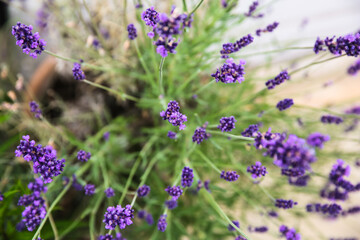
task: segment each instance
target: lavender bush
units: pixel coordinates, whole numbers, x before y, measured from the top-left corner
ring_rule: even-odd
[[[1,78],[7,82],[7,96],[1,94],[0,197],[0,239],[130,239],[289,239],[357,239],[359,235],[335,235],[325,227],[316,227],[309,221],[316,216],[319,222],[339,222],[360,212],[360,208],[352,199],[360,189],[358,174],[359,139],[348,136],[356,130],[360,112],[356,105],[321,108],[302,106],[287,92],[278,95],[278,89],[291,89],[293,81],[302,81],[301,73],[310,75],[314,65],[351,58],[354,64],[338,71],[355,77],[359,69],[360,33],[355,31],[343,36],[320,36],[309,46],[277,43],[273,53],[283,53],[291,50],[303,52],[312,60],[305,64],[302,56],[296,56],[269,71],[266,65],[272,65],[272,57],[259,67],[250,58],[255,55],[268,56],[269,52],[256,50],[252,46],[282,27],[282,23],[265,18],[268,5],[255,1],[239,13],[236,0],[191,1],[183,0],[171,6],[167,1],[131,1],[65,1],[45,0],[34,22],[21,19],[8,25],[11,30],[3,32],[13,36],[14,54],[18,51],[30,56],[32,61],[55,60],[57,75],[71,86],[64,90],[61,85],[44,84],[47,94],[40,94],[33,89],[34,84],[15,76],[17,71],[7,71],[1,64]],[[254,29],[242,28],[247,22],[265,20]],[[356,144],[349,151],[340,146],[349,142]],[[4,1],[14,8],[20,7],[15,1]],[[265,71],[268,77],[259,80],[259,73]],[[240,31],[233,35],[232,26],[239,26]],[[253,54],[242,54],[245,49],[252,50]],[[276,2],[271,2],[271,6],[276,8]]]

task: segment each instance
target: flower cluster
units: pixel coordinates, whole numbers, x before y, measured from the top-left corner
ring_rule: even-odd
[[[23,138],[15,151],[15,156],[19,157],[23,156],[26,161],[33,161],[33,170],[35,174],[39,174],[43,177],[44,183],[50,183],[54,177],[58,176],[62,172],[64,167],[65,159],[58,160],[56,156],[57,152],[51,146],[47,146],[43,147],[39,144],[35,145],[36,144],[34,140],[30,140],[30,137],[27,135],[22,137]]]
[[[95,185],[91,184],[86,184],[84,188],[85,194],[86,195],[90,196],[94,194],[95,194],[95,189],[96,191]]]
[[[254,1],[250,6],[248,12],[244,14],[245,16],[250,17],[256,18],[260,18],[264,16],[263,14],[253,15],[253,14],[256,10],[259,4],[258,1]]]
[[[116,233],[115,239],[111,234],[100,235],[98,238],[98,240],[126,240],[126,238],[123,238],[121,233]]]
[[[35,34],[32,33],[33,27],[30,25],[28,26],[19,22],[14,26],[12,26],[12,35],[15,37],[16,41],[16,45],[20,46],[25,54],[27,54],[32,57],[35,58],[39,55],[45,50],[46,42],[42,39],[40,39],[40,36],[38,32],[34,33]]]
[[[181,186],[185,188],[186,187],[191,187],[193,182],[194,176],[193,171],[194,170],[188,167],[184,167],[182,171],[181,180]]]
[[[280,75],[278,75],[273,79],[268,80],[265,85],[269,90],[272,89],[273,89],[278,85],[282,84],[285,80],[289,80],[290,78],[290,76],[286,70],[283,71],[278,74]]]
[[[4,200],[4,196],[0,191],[0,202]]]
[[[81,63],[79,63],[75,62],[73,66],[72,73],[73,71],[73,76],[75,80],[84,80],[86,78],[84,73],[81,68]]]
[[[286,240],[301,240],[301,236],[298,232],[297,234],[296,231],[294,228],[290,229],[286,226],[285,225],[281,225],[279,229],[279,230],[282,235],[282,236],[286,238]]]
[[[237,181],[239,177],[239,175],[235,172],[237,171],[226,171],[228,172],[222,171],[220,175],[220,179],[221,178],[225,180],[230,182]]]
[[[152,217],[151,213],[149,213],[144,210],[140,210],[139,212],[138,210],[138,217],[141,219],[145,219],[145,221],[149,224],[147,225],[152,225],[154,224],[153,215]]]
[[[107,208],[107,210],[104,215],[104,219],[103,221],[105,224],[105,228],[107,229],[114,230],[117,225],[120,229],[124,229],[125,227],[130,225],[133,223],[131,219],[134,218],[133,210],[130,205],[126,205],[126,207],[122,209],[121,205],[117,205],[116,207],[111,206]]]
[[[77,155],[77,159],[81,161],[82,162],[87,162],[91,157],[91,153],[89,152],[83,151],[85,150],[82,150],[78,151]]]
[[[347,71],[348,73],[349,74],[354,76],[356,75],[359,70],[360,72],[360,59],[358,59],[354,64],[349,67]]]
[[[331,204],[323,204],[316,203],[318,204],[310,204],[306,205],[306,208],[307,212],[321,212],[322,214],[327,215],[331,217],[336,217],[341,213],[342,209],[343,208],[339,205],[335,203]]]
[[[320,122],[327,124],[331,124],[336,123],[334,124],[339,124],[343,122],[343,119],[341,117],[330,115],[323,115],[320,120],[322,121]]]
[[[235,127],[235,123],[238,121],[232,116],[230,117],[222,117],[220,120],[220,124],[218,125],[218,129],[221,129],[222,132],[231,132]]]
[[[151,27],[155,27],[156,25],[159,21],[159,13],[153,8],[155,7],[151,7],[147,9],[142,13],[141,18],[145,23],[146,25]]]
[[[25,195],[21,196],[18,202],[19,207],[24,205],[25,209],[22,213],[22,222],[26,227],[28,231],[33,231],[41,222],[45,217],[46,213],[45,200],[40,196],[42,192],[46,192],[48,188],[44,186],[44,182],[41,178],[37,178],[35,181],[28,184],[28,188],[33,192],[29,195]]]
[[[259,36],[261,35],[261,33],[271,32],[275,29],[276,29],[279,24],[278,22],[273,22],[275,23],[270,24],[264,29],[257,29],[256,31],[256,35]]]
[[[137,36],[137,31],[134,25],[135,24],[129,24],[127,27],[128,34],[128,38],[131,40],[134,40]]]
[[[353,114],[360,115],[360,106],[355,106],[345,111],[346,114]]]
[[[35,114],[35,118],[40,119],[42,116],[42,112],[39,106],[35,101],[31,101],[29,104],[30,108],[30,112],[34,113]]]
[[[140,187],[139,187],[137,191],[137,193],[139,197],[143,197],[147,196],[150,192],[150,190],[151,190],[149,186],[145,185],[144,185]]]
[[[278,102],[276,107],[280,110],[278,111],[283,111],[291,107],[294,103],[293,99],[285,98],[287,99],[282,100]]]
[[[244,60],[240,60],[239,64],[236,64],[232,58],[226,59],[226,63],[218,69],[215,73],[211,74],[212,77],[215,78],[216,82],[221,82],[226,84],[231,83],[239,82],[240,83],[245,80],[244,79],[244,74],[245,76],[244,68],[245,62]]]
[[[331,38],[327,37],[323,40],[319,39],[318,37],[314,45],[314,51],[317,55],[320,51],[326,51],[325,46],[326,46],[330,53],[334,54],[335,55],[342,55],[344,51],[346,55],[351,56],[358,57],[360,54],[360,33],[355,33],[357,34],[349,34],[345,36],[342,36],[338,37],[335,41],[335,36]]]
[[[187,121],[187,116],[181,113],[180,112],[180,107],[177,101],[170,101],[168,104],[167,110],[165,111],[160,112],[160,116],[164,119],[162,120],[166,120],[174,126],[179,126],[179,130],[181,130],[185,129],[186,125],[183,123]]]
[[[252,43],[254,39],[250,34],[249,34],[234,42],[236,43],[229,43],[223,44],[221,51],[220,49],[220,53],[222,56],[222,58],[229,58],[229,54],[236,52]]]
[[[248,166],[247,171],[248,172],[252,174],[252,178],[256,179],[257,178],[262,177],[260,176],[264,176],[268,173],[265,166],[262,166],[261,162],[257,161],[255,164],[255,165]]]
[[[166,201],[165,202],[165,206],[170,210],[175,209],[178,205],[177,200],[173,199]]]
[[[172,139],[176,139],[177,135],[176,133],[172,131],[168,131],[168,135],[167,133],[168,138]]]
[[[252,228],[254,227],[249,226],[248,229],[250,232],[254,232],[263,233],[268,231],[268,227],[264,226],[256,227]]]
[[[182,195],[183,191],[179,186],[175,186],[171,187],[169,186],[164,190],[172,197],[176,200],[177,199]]]
[[[237,240],[248,240],[246,238],[241,236],[238,236],[234,239]]]
[[[322,148],[324,143],[330,140],[330,137],[328,135],[324,135],[320,133],[316,132],[315,132],[311,134],[310,134],[307,139],[307,144],[310,146],[317,147],[321,149]]]
[[[192,141],[197,143],[198,144],[199,144],[205,140],[207,140],[211,136],[210,134],[206,132],[206,128],[204,127],[197,127],[194,132],[193,136],[192,137]]]
[[[344,160],[338,159],[336,164],[334,164],[331,171],[329,175],[329,184],[328,184],[321,190],[320,195],[321,197],[326,198],[330,200],[346,200],[348,197],[348,193],[353,191],[356,190],[356,189],[353,184],[348,181],[344,179],[344,177],[348,177],[350,174],[350,167],[348,164],[345,168],[344,164]]]
[[[232,221],[233,224],[238,228],[240,228],[240,224],[239,221]],[[236,230],[230,223],[228,226],[228,230],[231,231],[235,231]]]
[[[276,199],[275,206],[279,208],[288,209],[292,208],[295,205],[297,205],[297,202],[295,202],[292,200]]]
[[[316,161],[315,151],[307,146],[305,140],[297,137],[296,135],[289,135],[288,139],[285,133],[282,134],[278,133],[271,133],[271,128],[264,134],[258,132],[255,138],[254,146],[259,149],[262,148],[266,149],[264,155],[274,158],[274,164],[282,169],[286,169],[284,173],[288,173],[289,179],[289,183],[296,183],[297,179],[293,179],[293,177],[304,177],[298,173],[305,173],[306,170],[311,170],[310,164]],[[306,183],[307,178],[302,178],[300,181],[301,185]]]
[[[113,188],[110,187],[108,188],[103,192],[105,193],[107,198],[111,198],[111,197],[115,196],[115,192],[114,192]]]
[[[253,137],[253,135],[259,131],[259,127],[258,124],[252,124],[254,125],[249,125],[249,127],[244,130],[241,134],[242,136],[247,137]]]
[[[158,222],[157,226],[159,231],[164,232],[166,230],[167,226],[166,215],[161,215],[158,221]]]

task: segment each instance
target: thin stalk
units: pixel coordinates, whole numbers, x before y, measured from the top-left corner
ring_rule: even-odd
[[[182,0],[183,6],[183,11],[186,12],[188,11],[187,7],[186,0]]]
[[[45,224],[47,219],[51,213],[51,212],[57,204],[65,194],[70,188],[72,184],[72,179],[70,179],[69,183],[67,185],[60,193],[51,205],[48,210],[45,217],[42,221],[39,227],[33,236],[32,240],[35,240],[36,238],[40,233],[42,229]]]
[[[199,2],[193,10],[189,13],[188,17],[189,17],[200,7],[204,0],[200,0]]]
[[[160,94],[164,96],[165,92],[164,94],[163,79],[163,67],[165,59],[165,58],[164,56],[161,60],[159,67],[159,88]]]
[[[203,86],[194,93],[197,94],[198,94],[207,88],[214,83],[215,83],[215,80],[213,80],[211,81],[205,85]]]
[[[95,220],[96,214],[104,197],[104,194],[102,193],[101,197],[98,198],[98,200],[95,205],[91,213],[89,224],[89,228],[90,236],[91,240],[95,240]]]
[[[54,219],[51,213],[50,212],[49,217],[50,224],[54,234],[54,240],[58,240],[59,239],[58,232]],[[48,204],[47,200],[45,197],[45,204],[47,212],[49,207],[48,206]]]
[[[118,96],[124,100],[126,99],[131,100],[135,102],[138,102],[139,100],[138,98],[128,95],[124,93],[122,93],[107,87],[90,81],[85,79],[84,80],[80,80],[86,83],[95,87],[100,88],[107,91],[112,93]]]
[[[238,139],[248,141],[254,141],[254,138],[241,136],[231,134],[223,132],[216,131],[210,130],[206,131],[209,133],[221,135],[228,137],[235,138],[233,139]]]
[[[142,55],[139,49],[138,45],[137,40],[132,41],[134,42],[135,48],[139,59],[141,64],[147,75],[151,81],[151,84],[154,84],[154,82],[152,78],[153,78],[153,76],[148,67],[145,61],[144,60]],[[151,79],[150,77],[151,75]]]
[[[322,61],[314,62],[310,64],[304,66],[289,73],[289,75],[292,75],[300,71],[308,68],[314,65],[320,64],[331,60],[339,58],[345,56],[345,54],[339,56],[337,56],[323,60]]]
[[[212,163],[210,159],[209,159],[199,150],[195,151],[199,154],[197,155],[200,155],[207,164],[208,164],[216,171],[220,174],[221,174],[221,170]]]

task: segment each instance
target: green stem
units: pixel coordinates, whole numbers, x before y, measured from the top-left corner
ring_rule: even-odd
[[[142,66],[150,80],[151,80],[151,84],[154,84],[153,77],[153,76],[144,60],[142,55],[139,49],[138,45],[137,40],[132,41],[134,42],[135,48],[139,59]]]
[[[193,10],[189,13],[188,17],[190,17],[200,6],[203,2],[205,0],[200,0],[199,2]]]
[[[211,85],[217,81],[215,80],[213,80],[211,81],[205,85],[203,86],[194,93],[197,94],[198,94],[207,88]]]
[[[238,139],[248,141],[254,141],[254,138],[241,136],[231,134],[223,132],[216,131],[210,130],[206,131],[209,133],[221,135],[228,137],[235,138],[233,139]]]
[[[139,100],[138,98],[128,95],[124,93],[122,93],[107,87],[90,81],[85,79],[81,81],[83,81],[84,82],[95,87],[100,88],[107,91],[112,93],[118,96],[124,100],[125,99],[131,100],[135,102],[138,102]]]
[[[289,73],[289,75],[292,75],[300,71],[310,67],[314,65],[320,64],[331,60],[339,58],[345,56],[345,54],[339,56],[337,56],[323,60],[322,61],[314,62],[310,64],[304,66]]]
[[[54,240],[58,240],[59,238],[57,228],[53,217],[51,213],[49,215],[49,221],[54,234]],[[48,210],[48,203],[46,198],[45,197],[45,201],[47,212]]]
[[[186,0],[182,0],[183,6],[183,11],[186,12],[188,11],[187,7]]]
[[[72,179],[70,179],[69,183],[67,185],[61,192],[54,201],[49,208],[44,219],[42,221],[39,227],[33,236],[32,240],[35,240],[36,238],[40,233],[42,229],[45,224],[47,219],[49,216],[51,212],[57,204],[65,194],[70,188],[72,184]]]
[[[163,66],[165,59],[165,58],[164,56],[161,60],[159,67],[159,87],[160,93],[164,98],[165,96],[163,95],[165,95],[164,91],[163,82]]]
[[[212,168],[220,174],[221,174],[222,171],[213,164],[201,151],[197,150],[196,152],[202,157],[205,162],[209,164]]]

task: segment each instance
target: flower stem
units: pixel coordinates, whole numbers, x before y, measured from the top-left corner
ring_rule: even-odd
[[[86,83],[95,87],[100,88],[107,91],[112,93],[118,96],[124,100],[126,99],[131,100],[135,102],[138,102],[139,100],[138,98],[128,95],[124,93],[121,93],[117,91],[102,85],[92,82],[88,80],[84,79],[85,80],[80,80]]]
[[[223,132],[216,131],[210,130],[206,131],[209,133],[221,135],[228,137],[234,138],[235,139],[239,139],[247,141],[254,141],[254,138],[241,136],[231,134]]]
[[[323,60],[322,61],[314,62],[304,66],[289,73],[289,75],[292,75],[300,71],[308,68],[314,65],[320,64],[331,60],[339,58],[343,56],[345,56],[345,54],[339,56],[337,56]]]
[[[200,7],[204,0],[200,0],[199,2],[193,10],[189,13],[188,17],[189,17]]]
[[[165,95],[163,84],[163,67],[165,59],[164,56],[161,60],[159,67],[159,90],[161,95],[160,98],[161,105],[162,105],[165,110],[166,108],[166,106],[164,101]]]
[[[200,150],[195,151],[202,157],[204,161],[208,164],[216,171],[220,174],[221,174],[221,170],[214,165],[211,161],[211,160],[206,157]]]
[[[203,86],[194,93],[197,94],[198,94],[207,88],[214,83],[215,83],[215,80],[213,80],[211,81],[205,85]]]
[[[59,238],[59,237],[56,225],[53,217],[51,213],[50,212],[49,217],[50,224],[54,234],[54,240],[58,240]],[[47,212],[48,210],[49,209],[47,200],[45,198],[45,201]]]
[[[32,240],[35,240],[36,238],[40,233],[42,229],[45,224],[47,219],[49,216],[51,212],[57,204],[65,194],[70,188],[72,184],[72,179],[70,179],[68,184],[67,185],[60,193],[51,205],[48,210],[45,217],[42,221],[39,227],[33,236]]]

